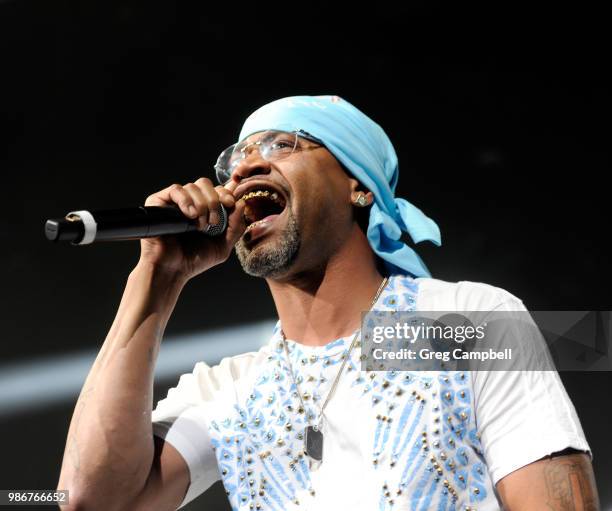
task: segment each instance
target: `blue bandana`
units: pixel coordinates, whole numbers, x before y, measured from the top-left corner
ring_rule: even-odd
[[[367,236],[373,251],[384,260],[390,273],[407,272],[414,277],[427,277],[431,276],[425,264],[415,251],[400,240],[402,232],[407,232],[415,243],[427,240],[441,246],[440,230],[436,223],[415,206],[403,199],[393,197],[399,174],[397,156],[390,140],[382,128],[350,103],[336,96],[296,96],[277,100],[263,106],[249,116],[241,129],[239,141],[257,132],[270,129],[280,130],[288,132],[302,130],[320,140],[326,147],[375,197],[371,208]]]

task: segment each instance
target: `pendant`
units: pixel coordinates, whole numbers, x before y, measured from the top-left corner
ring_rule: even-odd
[[[316,425],[314,426],[307,426],[305,434],[305,451],[307,455],[313,459],[318,461],[322,461],[323,451],[323,435]]]

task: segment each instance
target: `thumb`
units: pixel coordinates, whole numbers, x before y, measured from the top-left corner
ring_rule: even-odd
[[[228,213],[228,224],[225,239],[231,249],[238,241],[246,229],[246,224],[244,217],[245,202],[242,199],[236,202],[232,211]]]

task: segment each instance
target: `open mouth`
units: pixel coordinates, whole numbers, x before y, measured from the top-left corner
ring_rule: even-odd
[[[245,201],[244,219],[247,226],[245,233],[260,225],[269,221],[274,217],[281,214],[284,210],[286,205],[286,201],[277,191],[263,187],[249,191],[239,199]]]

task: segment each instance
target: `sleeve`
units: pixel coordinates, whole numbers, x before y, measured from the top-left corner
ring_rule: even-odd
[[[183,374],[179,379],[177,386],[169,390],[165,399],[160,400],[152,414],[153,434],[164,439],[175,447],[185,460],[190,472],[190,485],[179,509],[201,494],[220,478],[216,457],[212,446],[208,428],[210,411],[209,406],[213,400],[215,383],[214,378],[215,369],[202,362],[196,364],[192,373]]]
[[[527,370],[523,367],[502,371],[472,371],[476,422],[484,455],[494,484],[508,474],[547,455],[569,448],[585,451],[592,456],[575,409],[554,367],[543,361],[541,365],[545,370]],[[523,356],[532,356],[546,342],[533,321],[526,328],[524,318],[531,318],[521,300],[512,295],[496,307],[496,311],[520,312],[523,320],[512,322],[506,335],[518,340],[523,349]],[[539,357],[544,358],[540,350]]]

